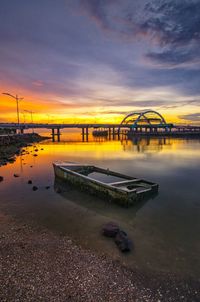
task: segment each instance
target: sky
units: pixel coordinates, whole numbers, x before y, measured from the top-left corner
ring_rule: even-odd
[[[0,0],[0,122],[16,122],[16,105],[15,100],[1,93],[6,92],[25,98],[19,104],[21,122],[30,122],[31,115],[23,110],[33,110],[34,121],[43,122],[120,122],[126,114],[139,110],[150,109],[157,110],[166,118],[167,122],[200,124],[200,0],[68,0]]]

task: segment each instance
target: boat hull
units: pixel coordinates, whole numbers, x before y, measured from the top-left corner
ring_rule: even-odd
[[[122,183],[129,183],[137,181],[137,179],[117,173],[110,171],[109,170],[109,174],[119,177],[124,177],[124,182],[118,182],[111,184],[102,182],[91,178],[86,175],[81,174],[76,171],[72,170],[72,171],[64,166],[59,165],[57,164],[53,164],[54,168],[55,176],[67,183],[72,185],[81,190],[102,198],[108,201],[117,203],[122,206],[127,207],[132,205],[140,200],[141,200],[148,196],[156,193],[158,189],[157,185],[152,183],[152,185],[150,189],[139,192],[139,193],[135,190],[130,191],[121,189],[119,186]],[[95,171],[100,171],[105,173],[106,170],[92,166],[84,166],[90,169],[95,169]],[[83,166],[76,166],[81,168]]]

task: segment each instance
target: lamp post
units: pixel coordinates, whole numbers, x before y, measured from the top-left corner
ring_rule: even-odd
[[[33,114],[34,112],[30,110],[23,110],[26,112],[30,113],[31,117],[32,129],[33,134],[34,133],[33,122]]]
[[[16,100],[17,110],[17,118],[18,126],[18,130],[20,130],[20,126],[19,113],[19,101],[23,99],[23,98],[18,97],[18,95],[15,96],[9,93],[1,93],[3,94],[11,97],[15,99]]]

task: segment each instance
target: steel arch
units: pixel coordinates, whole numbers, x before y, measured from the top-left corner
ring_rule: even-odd
[[[136,119],[132,125],[132,127],[133,127],[137,126],[140,121],[145,121],[148,123],[146,124],[152,125],[151,120],[153,118],[148,118],[147,116],[149,113],[157,115],[159,117],[160,123],[159,125],[163,125],[163,126],[167,125],[167,124],[164,118],[159,112],[152,110],[149,109],[147,110],[135,112],[132,112],[126,115],[125,117],[119,125],[128,124],[128,118],[129,118],[136,115],[137,117]]]

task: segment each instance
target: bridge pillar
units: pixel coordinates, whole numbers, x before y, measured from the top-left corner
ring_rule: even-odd
[[[88,127],[86,127],[86,141],[88,141],[88,133],[89,135]]]
[[[55,129],[54,128],[50,129],[52,130],[52,140],[54,143],[55,139]]]
[[[57,141],[60,142],[60,128],[57,128]]]
[[[85,130],[83,126],[82,131],[82,135],[84,138],[85,132]]]
[[[111,137],[111,128],[109,126],[108,130],[109,136],[108,135],[110,141]]]
[[[112,130],[113,134],[112,132],[113,138],[114,140],[115,136],[115,130],[114,126]]]

